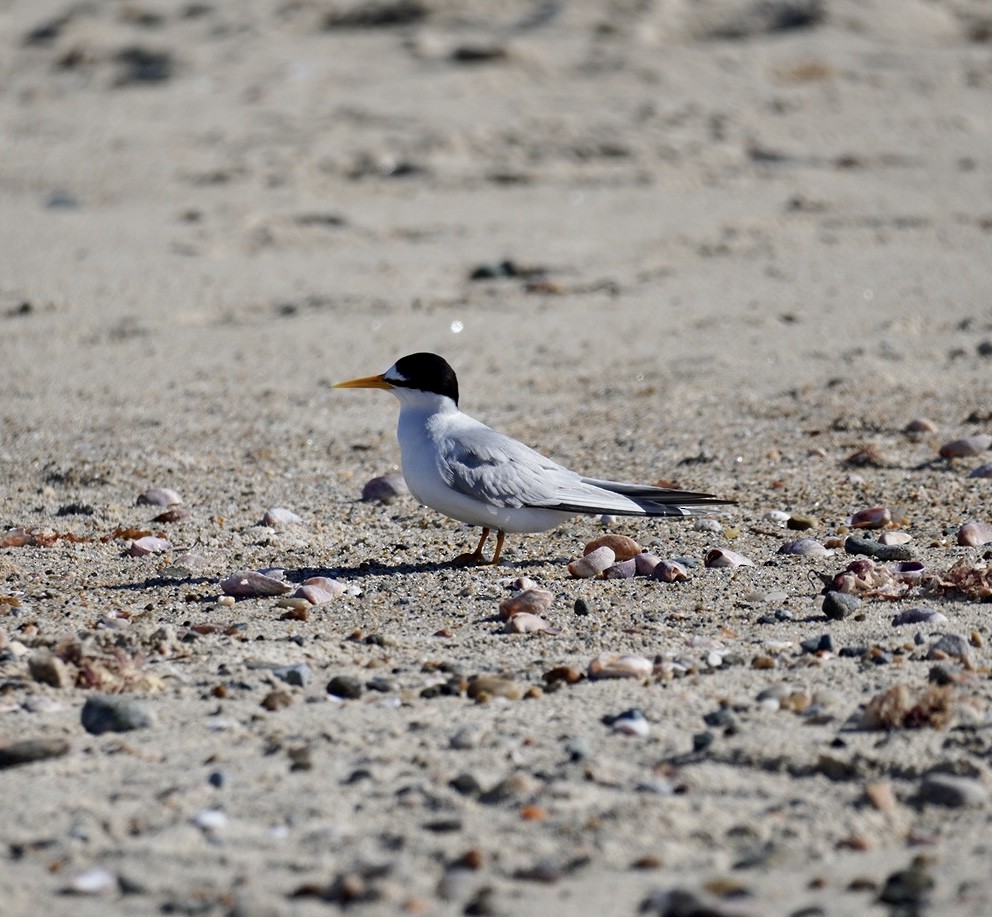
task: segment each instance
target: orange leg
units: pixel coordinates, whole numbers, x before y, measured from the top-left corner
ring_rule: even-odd
[[[497,535],[496,546],[494,555],[490,563],[494,565],[498,564],[505,538],[505,532],[498,530]],[[481,543],[479,549],[481,552]]]

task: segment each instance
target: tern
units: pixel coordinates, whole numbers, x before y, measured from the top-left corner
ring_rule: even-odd
[[[558,464],[523,443],[493,429],[459,410],[459,392],[456,374],[446,360],[434,353],[417,353],[400,358],[386,372],[334,384],[336,388],[371,388],[391,391],[400,402],[397,436],[400,448],[402,471],[410,491],[420,502],[456,520],[483,528],[476,550],[455,557],[456,564],[486,563],[483,550],[492,530],[496,531],[496,548],[490,564],[498,564],[506,534],[548,531],[576,514],[680,517],[702,515],[712,506],[736,503],[710,494],[585,477]]]

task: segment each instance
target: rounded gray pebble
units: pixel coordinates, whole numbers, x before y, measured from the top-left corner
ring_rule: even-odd
[[[822,609],[825,615],[832,620],[842,620],[857,610],[862,601],[855,595],[831,590],[826,593],[823,600]]]
[[[989,795],[989,791],[981,781],[971,778],[939,773],[932,773],[924,776],[920,788],[920,798],[923,802],[953,808],[961,808],[971,806],[979,806],[985,803]]]
[[[94,694],[87,699],[81,712],[81,722],[86,731],[94,735],[100,735],[107,732],[124,732],[151,727],[154,723],[154,718],[150,710],[137,700],[126,696]]]

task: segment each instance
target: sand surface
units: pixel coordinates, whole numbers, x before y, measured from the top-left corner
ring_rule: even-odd
[[[940,461],[942,442],[992,431],[992,15],[981,0],[369,3],[0,0],[0,533],[25,528],[39,544],[0,548],[0,756],[34,739],[50,758],[0,769],[0,911],[5,914],[322,914],[350,904],[356,913],[477,914],[990,914],[990,605],[932,585],[953,563],[985,564],[989,548],[957,545],[959,525],[992,519],[991,478],[969,477],[992,453]],[[510,538],[500,568],[456,569],[445,562],[478,537],[406,496],[387,506],[358,500],[367,480],[396,469],[395,403],[386,393],[331,390],[332,382],[382,370],[417,349],[443,353],[459,372],[464,410],[593,476],[669,482],[739,500],[713,527],[633,521],[611,526],[661,557],[694,560],[686,582],[571,580],[565,566],[603,526],[582,517],[549,534]],[[821,611],[823,579],[844,570],[848,516],[884,504],[925,568],[925,579],[831,621]],[[259,567],[339,578],[351,591],[294,621],[273,597],[218,604],[223,577]],[[523,575],[555,595],[545,617],[561,634],[506,634],[495,612]],[[934,680],[950,682],[910,728],[863,729],[867,703],[897,684],[915,698]],[[641,655],[655,665],[651,677],[548,686],[545,673],[565,665],[583,673],[600,653]],[[97,691],[132,699],[152,720],[144,729],[94,734],[83,728],[82,705]],[[135,503],[152,486],[177,490],[188,518],[153,523],[163,507]],[[519,699],[465,695],[474,675],[505,677]],[[827,556],[780,556],[780,545],[805,534],[833,547]],[[634,707],[644,712],[647,735],[620,735],[605,720]],[[704,569],[710,548],[738,550],[755,566]],[[163,554],[128,556],[139,530],[170,540]],[[893,615],[918,606],[948,619],[893,627]],[[954,799],[926,787],[934,771],[964,778]],[[357,680],[361,696],[341,701],[325,689],[339,675]],[[771,510],[815,520],[806,533],[765,517]],[[287,685],[273,669],[304,663],[307,684]],[[269,508],[290,508],[301,522],[260,526]],[[963,636],[964,655],[930,650],[946,634]],[[829,633],[833,651],[802,648]]]

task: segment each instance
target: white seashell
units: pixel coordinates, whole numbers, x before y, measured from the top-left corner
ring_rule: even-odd
[[[695,520],[693,527],[693,531],[717,533],[721,532],[723,527],[717,519],[703,517]]]
[[[968,476],[970,478],[987,478],[992,477],[992,462],[988,462],[972,470]]]
[[[735,568],[739,566],[754,566],[753,561],[741,554],[730,549],[716,548],[709,551],[705,557],[704,564],[707,568]]]
[[[613,731],[621,734],[644,737],[650,733],[650,724],[642,713],[638,710],[632,710],[613,718],[611,725]]]
[[[117,887],[118,880],[116,875],[105,867],[95,866],[71,877],[65,889],[71,893],[82,895],[96,895],[105,893]]]
[[[778,525],[783,526],[787,523],[790,518],[790,514],[780,510],[770,510],[764,514],[763,519]]]
[[[625,560],[617,562],[606,569],[603,573],[605,579],[616,579],[633,578],[636,574],[636,563],[633,557]]]
[[[778,550],[777,554],[787,554],[803,556],[823,556],[832,555],[834,552],[828,549],[816,539],[810,538],[804,538],[791,541],[782,544]]]
[[[228,824],[229,820],[226,814],[220,809],[205,809],[196,813],[191,819],[192,823],[205,832],[214,832],[224,829]]]
[[[286,508],[276,507],[267,510],[261,520],[260,524],[264,526],[275,527],[280,525],[299,524],[303,522],[302,518],[294,512]]]
[[[518,577],[510,577],[499,579],[497,582],[499,586],[520,591],[524,591],[538,587],[538,583],[527,576],[522,576]]]
[[[603,514],[598,517],[599,524],[605,527],[611,527],[617,524],[618,517],[610,514]]]
[[[552,626],[543,618],[538,615],[524,611],[513,613],[509,618],[505,626],[505,632],[518,634],[544,632],[555,636],[561,633],[560,629]]]
[[[641,576],[650,576],[653,571],[661,559],[656,555],[647,552],[643,552],[634,557],[636,575]]]
[[[280,577],[271,576],[261,571],[239,571],[222,580],[220,584],[223,592],[227,595],[241,598],[275,596],[280,596],[292,591],[292,586]],[[271,571],[280,573],[283,571]]]
[[[139,557],[164,552],[172,549],[172,543],[165,539],[154,536],[147,536],[137,539],[132,542],[128,552],[131,557]]]
[[[688,579],[688,573],[685,567],[677,561],[665,559],[659,561],[654,567],[650,577],[655,580],[668,583],[680,582]]]
[[[590,679],[616,678],[649,678],[653,672],[653,663],[645,657],[637,655],[608,654],[600,654],[590,662],[588,669],[588,675]]]
[[[337,580],[326,577],[311,577],[303,582],[293,594],[293,598],[301,598],[313,605],[319,605],[333,600],[347,592],[345,584]]]
[[[388,505],[394,502],[397,498],[409,494],[409,489],[402,474],[395,472],[373,478],[364,485],[361,500],[369,502],[378,502]]]
[[[884,528],[891,520],[891,512],[886,506],[876,506],[858,511],[846,519],[845,524],[853,528],[871,529]]]
[[[568,564],[569,573],[575,578],[592,578],[601,573],[615,562],[615,555],[612,549],[604,546],[599,548]]]
[[[604,546],[613,550],[617,562],[623,561],[633,558],[642,552],[640,545],[633,539],[627,536],[615,534],[605,534],[594,539],[585,545],[583,554],[587,555]]]
[[[964,524],[959,529],[957,535],[957,541],[959,545],[972,547],[979,546],[992,542],[992,524],[981,522],[972,521]]]
[[[913,539],[909,533],[898,531],[885,531],[878,538],[879,543],[886,545],[901,545],[910,543]]]
[[[168,507],[180,504],[183,502],[181,497],[177,491],[169,488],[155,487],[139,495],[136,501],[137,505],[152,505]]]
[[[505,620],[518,613],[523,612],[538,614],[547,610],[553,602],[554,594],[547,590],[535,588],[529,588],[503,600],[499,606],[499,617]]]
[[[892,626],[900,626],[908,624],[925,623],[940,625],[949,623],[947,617],[940,612],[933,609],[921,607],[910,608],[898,613],[893,617],[891,622]]]
[[[939,453],[941,457],[948,459],[978,455],[992,447],[992,435],[986,434],[977,434],[969,437],[954,440],[944,443],[940,448]]]
[[[314,602],[305,596],[295,594],[292,596],[280,598],[276,603],[276,607],[285,608],[297,611],[303,611],[309,609],[310,605],[321,604],[318,602]]]

